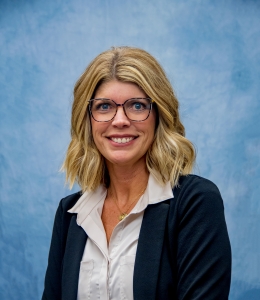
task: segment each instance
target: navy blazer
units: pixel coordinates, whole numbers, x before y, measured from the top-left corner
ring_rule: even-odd
[[[180,178],[178,187],[173,190],[174,198],[152,205],[148,205],[144,213],[137,249],[134,269],[133,290],[135,300],[177,299],[186,300],[224,300],[228,298],[231,274],[231,250],[224,215],[223,202],[217,187],[210,181],[195,175],[188,175]],[[87,235],[81,227],[77,225],[76,220],[77,214],[66,213],[77,201],[82,194],[80,192],[62,199],[57,210],[55,219],[42,300],[77,300],[77,295],[80,264],[87,239]]]

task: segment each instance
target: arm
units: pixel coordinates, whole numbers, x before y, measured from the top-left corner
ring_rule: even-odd
[[[67,212],[77,201],[81,194],[79,193],[75,193],[61,200],[56,213],[54,223],[51,242],[48,260],[48,264],[45,277],[44,289],[42,297],[42,300],[60,300],[61,298],[62,277],[63,259],[65,251],[68,230],[72,214],[68,213]]]
[[[57,299],[57,300],[61,299],[61,275],[62,257],[63,259],[62,250],[62,231],[61,233],[62,217],[63,211],[61,203],[60,203],[56,213],[53,229],[51,242],[49,254],[47,270],[46,271],[44,289],[43,293],[42,300],[53,300]]]
[[[178,277],[177,289],[178,299],[185,300],[205,299],[209,300],[228,299],[230,285],[231,269],[231,250],[224,215],[224,210],[222,198],[216,186],[211,182],[197,176],[189,176],[184,181],[179,191],[179,196],[176,204],[177,208],[178,235],[177,240],[178,247],[177,252],[177,263]]]

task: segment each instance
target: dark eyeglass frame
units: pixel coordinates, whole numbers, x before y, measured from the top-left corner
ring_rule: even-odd
[[[122,106],[125,115],[130,121],[135,122],[142,122],[148,119],[152,110],[153,105],[152,104],[156,102],[152,99],[148,97],[135,97],[137,98],[132,98],[125,100],[126,101],[122,104],[117,104],[113,99],[105,98],[96,98],[88,100],[89,104],[88,106],[89,112],[93,119],[97,122],[108,122],[112,121],[115,117],[117,113],[118,109],[118,107]],[[110,119],[106,121],[99,121],[95,119],[92,113],[92,109],[91,111],[93,101],[95,101],[96,100],[108,100],[113,102],[116,106],[116,110],[114,116]],[[130,101],[131,100],[148,100],[150,101],[149,106],[149,111],[148,115],[145,119],[141,120],[133,120],[129,118],[127,114],[124,106],[126,102]]]

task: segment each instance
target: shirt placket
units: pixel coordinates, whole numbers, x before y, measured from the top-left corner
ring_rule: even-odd
[[[118,248],[120,243],[123,231],[124,225],[124,221],[122,221],[118,224],[117,224],[112,233],[109,244],[108,249],[108,281],[107,281],[109,300],[119,299],[119,296],[115,288],[119,286],[114,284],[115,280],[115,278],[118,274],[119,263],[120,255],[118,252]]]

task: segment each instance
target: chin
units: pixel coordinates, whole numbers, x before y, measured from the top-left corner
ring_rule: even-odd
[[[127,165],[131,163],[131,160],[122,158],[115,158],[113,159],[109,159],[109,163],[113,165],[123,166]]]
[[[145,155],[138,158],[136,155],[130,157],[126,155],[120,155],[120,154],[113,157],[108,158],[110,159],[106,159],[110,164],[120,166],[125,166],[129,165],[131,166],[137,164],[141,164],[145,163]]]

